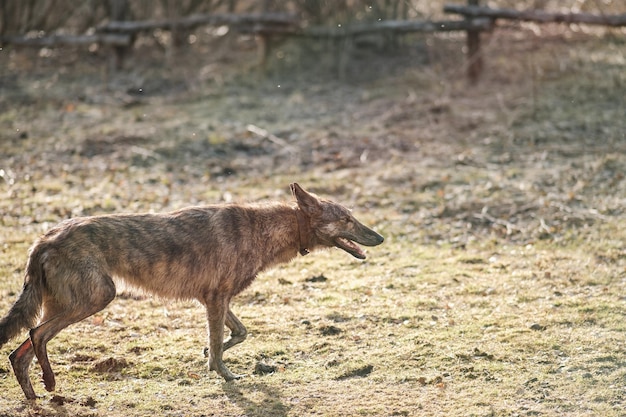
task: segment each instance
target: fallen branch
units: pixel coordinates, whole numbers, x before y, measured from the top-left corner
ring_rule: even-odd
[[[611,218],[598,212],[598,210],[593,208],[578,209],[571,207],[559,202],[551,202],[549,206],[559,209],[559,211],[567,213],[568,216],[583,221],[591,219],[598,219],[603,221],[607,221]]]
[[[246,128],[248,132],[252,133],[262,138],[262,139],[266,139],[273,143],[282,147],[288,152],[293,153],[293,149],[285,140],[280,138],[264,129],[252,124],[248,124]]]
[[[488,206],[484,206],[480,214],[476,213],[474,215],[475,218],[492,223],[497,225],[506,227],[507,235],[511,235],[515,231],[521,232],[523,230],[514,224],[505,220],[501,219],[491,216],[488,212]]]
[[[485,18],[496,19],[500,18],[514,20],[531,21],[541,23],[555,22],[560,23],[579,23],[595,25],[601,25],[617,27],[622,26],[626,26],[626,14],[616,15],[599,15],[587,13],[571,13],[549,12],[537,10],[531,10],[521,11],[514,9],[494,9],[484,6],[444,5],[444,12],[449,13],[454,13],[473,18]]]

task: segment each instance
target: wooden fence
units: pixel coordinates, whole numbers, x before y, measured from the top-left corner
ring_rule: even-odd
[[[616,15],[608,15],[584,13],[559,13],[536,10],[521,11],[513,9],[491,8],[479,5],[479,0],[468,0],[466,5],[444,5],[444,12],[459,15],[462,19],[436,21],[426,20],[392,20],[364,23],[356,23],[335,27],[304,27],[296,16],[283,13],[193,15],[176,19],[171,19],[140,21],[112,21],[95,29],[95,33],[87,35],[59,35],[36,37],[17,36],[0,38],[0,43],[7,44],[46,47],[61,45],[89,45],[94,43],[112,46],[117,56],[118,65],[125,51],[131,48],[137,35],[142,32],[150,32],[157,29],[173,31],[190,30],[203,26],[228,26],[236,31],[256,34],[260,39],[264,57],[269,52],[268,39],[277,36],[296,36],[300,37],[342,39],[348,44],[359,36],[375,33],[404,34],[409,33],[430,33],[448,31],[466,31],[468,55],[467,74],[472,84],[480,78],[483,60],[480,43],[480,32],[493,30],[500,19],[527,21],[542,23],[554,22],[568,24],[576,23],[614,27],[626,27],[626,14]]]

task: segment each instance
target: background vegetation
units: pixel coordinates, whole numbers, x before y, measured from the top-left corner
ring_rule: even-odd
[[[316,24],[323,24],[361,20],[424,18],[442,18],[444,1],[404,0],[265,0],[261,1],[239,0],[160,0],[156,1],[144,0],[88,0],[77,3],[70,0],[29,0],[25,1],[3,0],[0,3],[0,35],[14,35],[34,31],[71,33],[80,34],[110,19],[130,20],[163,19],[189,15],[195,13],[250,12],[278,11],[296,13],[301,18]],[[533,8],[557,11],[582,12],[589,12],[601,14],[623,13],[623,6],[619,0],[568,0],[564,1],[550,0],[494,0],[481,2],[482,5],[523,9]],[[448,3],[462,3],[457,0]]]

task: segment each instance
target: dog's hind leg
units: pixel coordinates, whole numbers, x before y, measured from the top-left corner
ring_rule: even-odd
[[[19,347],[12,352],[9,356],[10,361],[17,379],[27,399],[35,399],[36,395],[32,386],[29,375],[29,368],[33,358],[35,355],[30,337],[22,343]]]
[[[94,281],[90,282],[89,292],[82,291],[74,293],[75,299],[80,301],[71,306],[57,307],[58,311],[56,315],[50,319],[44,322],[30,331],[30,338],[34,352],[40,364],[43,374],[43,379],[46,390],[53,391],[55,387],[55,377],[50,365],[47,353],[47,343],[63,329],[72,324],[80,321],[90,316],[106,307],[113,299],[116,293],[114,284],[110,277],[106,276],[101,276],[99,281],[94,287]]]
[[[16,349],[9,355],[9,358],[17,380],[21,387],[27,399],[35,399],[36,395],[30,380],[29,373],[29,368],[33,358],[35,357],[35,352],[33,346],[32,341],[29,337]],[[44,313],[40,322],[44,322],[53,317],[58,313],[58,309],[48,295],[46,296],[42,304]]]
[[[224,351],[242,342],[246,339],[247,335],[247,331],[245,327],[241,322],[232,312],[229,307],[227,314],[225,318],[225,322],[226,326],[230,329],[231,333],[229,339],[224,342],[223,349]]]

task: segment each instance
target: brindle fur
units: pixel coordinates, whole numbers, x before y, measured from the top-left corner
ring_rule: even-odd
[[[250,285],[259,272],[317,248],[337,246],[359,258],[366,257],[354,242],[371,247],[382,243],[383,237],[361,224],[341,205],[306,192],[297,184],[292,184],[291,189],[297,203],[234,204],[191,207],[164,214],[122,214],[77,218],[64,221],[39,238],[30,250],[22,293],[5,317],[0,322],[0,347],[25,329],[30,329],[30,335],[9,357],[18,381],[28,399],[37,398],[27,372],[35,355],[42,369],[45,388],[51,392],[55,387],[55,377],[48,360],[46,344],[64,328],[88,317],[106,307],[116,296],[116,281],[163,297],[177,299],[196,299],[206,307],[209,332],[209,367],[228,381],[239,378],[226,367],[222,359],[223,352],[246,339],[246,329],[229,308],[230,299]],[[224,325],[230,329],[230,338],[224,342]]]

